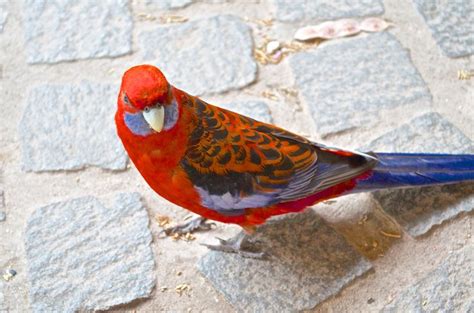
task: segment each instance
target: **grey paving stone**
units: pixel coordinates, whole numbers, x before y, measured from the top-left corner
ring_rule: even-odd
[[[127,157],[121,144],[116,134],[114,119],[117,86],[87,82],[83,82],[77,85],[44,85],[33,88],[29,94],[24,112],[19,126],[22,154],[22,168],[27,171],[47,171],[80,169],[90,165],[113,170],[125,169],[127,162]]]
[[[429,27],[435,40],[446,56],[453,57],[457,57],[474,54],[474,2],[471,0],[456,0],[452,1],[430,0],[413,0],[417,9],[422,16]]]
[[[139,35],[139,41],[144,60],[149,61],[161,68],[170,83],[192,94],[217,93],[246,86],[255,80],[257,67],[252,55],[252,48],[253,44],[249,27],[238,18],[228,15],[223,15],[194,21],[179,25],[160,27],[150,31],[145,31]]]
[[[380,15],[384,13],[383,0],[295,0],[291,1],[285,0],[273,0],[277,20],[285,22],[314,21],[330,20],[335,19],[352,17]]]
[[[297,54],[290,58],[290,64],[296,83],[296,87],[300,89],[302,97],[310,107],[317,129],[323,136],[359,127],[369,127],[378,121],[380,111],[386,109],[393,109],[404,105],[416,107],[418,111],[431,107],[431,94],[417,70],[413,65],[407,51],[400,44],[393,35],[385,32],[364,37],[359,37],[320,47],[315,50]]]
[[[234,254],[223,253],[212,251],[205,255],[198,263],[199,269],[239,312],[295,312],[312,308],[329,297],[336,294],[346,285],[370,269],[371,265],[351,248],[345,240],[311,211],[275,219],[260,227],[255,235],[255,239],[261,241],[260,245],[271,255],[269,260],[246,259]]]
[[[458,215],[463,212],[471,212],[474,208],[474,184],[469,183],[446,186],[429,187],[375,192],[374,196],[386,212],[390,214],[413,236],[420,236],[429,231],[432,227]],[[457,153],[474,153],[474,143],[458,129],[437,113],[427,113],[414,119],[405,125],[384,135],[370,143],[364,150],[368,150],[384,152]]]
[[[68,312],[102,310],[115,305],[126,303],[136,299],[149,296],[155,284],[153,254],[150,246],[152,238],[148,225],[149,221],[147,213],[140,200],[140,196],[135,193],[122,193],[115,196],[112,203],[106,206],[93,197],[84,197],[48,205],[37,209],[28,220],[25,232],[25,246],[28,270],[30,304],[33,312]]]
[[[259,100],[248,100],[244,101],[238,101],[231,103],[218,104],[221,107],[230,110],[249,117],[256,119],[256,120],[268,123],[272,123],[273,120],[270,111],[269,107],[265,101]]]
[[[6,213],[3,211],[5,207],[4,200],[4,194],[3,190],[0,190],[0,222],[2,222],[6,220]]]
[[[382,311],[387,313],[396,312],[474,312],[474,275],[472,275],[474,268],[474,247],[469,245],[454,253],[445,260],[431,273],[414,285],[409,287],[402,293],[390,304],[385,307]]]
[[[1,313],[8,312],[8,307],[6,303],[4,292],[5,286],[4,282],[0,280],[0,311]]]
[[[96,1],[90,0],[80,1],[68,0],[64,1],[54,0],[49,1],[23,0],[23,15],[27,63],[52,63],[71,60],[104,57],[113,57],[123,55],[132,52],[132,31],[133,23],[127,0],[105,1]]]
[[[6,0],[0,0],[0,33],[3,32],[4,27],[6,23],[8,15],[8,4]]]
[[[145,3],[147,5],[155,6],[163,10],[167,10],[183,8],[193,3],[193,0],[146,0]]]

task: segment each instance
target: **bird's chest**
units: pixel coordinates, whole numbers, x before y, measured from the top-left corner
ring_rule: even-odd
[[[180,158],[176,158],[177,150],[175,155],[163,155],[164,151],[155,150],[149,153],[141,155],[134,163],[141,174],[153,190],[168,200],[178,205],[185,207],[195,204],[199,197],[192,183],[183,169],[180,164]]]

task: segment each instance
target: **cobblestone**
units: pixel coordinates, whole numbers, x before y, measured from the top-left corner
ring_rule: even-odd
[[[193,3],[193,0],[146,0],[145,3],[146,5],[150,5],[158,7],[159,9],[166,10],[176,9],[183,8]]]
[[[53,0],[49,1],[23,0],[23,14],[27,62],[32,63],[52,63],[71,60],[104,57],[114,57],[124,55],[131,52],[132,46],[132,19],[127,0],[105,1],[77,1],[71,0],[63,1]]]
[[[0,33],[3,32],[7,19],[8,15],[8,4],[6,0],[0,0]]]
[[[4,293],[4,288],[5,284],[4,282],[0,280],[0,312],[8,312],[8,308],[6,304]]]
[[[27,171],[41,171],[74,170],[83,168],[91,165],[113,170],[125,169],[128,160],[122,146],[117,137],[113,117],[115,112],[116,86],[86,82],[76,85],[44,85],[36,87],[29,94],[19,129],[22,152],[22,168]]]
[[[303,99],[309,106],[318,132],[323,136],[360,127],[369,127],[379,120],[379,111],[386,109],[392,109],[403,106],[416,106],[418,110],[429,107],[431,103],[431,95],[423,80],[411,61],[408,53],[393,35],[386,33],[382,33],[346,40],[332,45],[322,46],[313,51],[300,53],[290,58],[290,65],[296,80],[296,86],[300,89]]]
[[[472,275],[474,268],[474,248],[471,244],[453,253],[445,260],[433,271],[427,275],[417,283],[409,287],[396,298],[394,302],[385,307],[382,311],[387,313],[398,312],[472,312],[474,309],[474,276]]]
[[[181,25],[160,27],[153,30],[144,32],[139,35],[139,40],[144,60],[150,61],[161,69],[171,84],[192,94],[198,94],[215,93],[243,87],[254,81],[256,77],[257,66],[252,57],[252,49],[253,43],[249,27],[236,17],[227,15],[189,22]]]
[[[383,1],[379,0],[315,0],[311,1],[305,0],[295,0],[291,1],[285,0],[273,0],[277,19],[284,22],[315,21],[329,20],[343,18],[365,16],[380,15],[384,13]]]
[[[154,263],[153,254],[150,246],[152,239],[148,226],[149,222],[147,212],[141,203],[139,194],[118,194],[114,199],[114,203],[106,207],[94,197],[85,197],[52,204],[37,209],[28,220],[25,233],[25,247],[28,264],[28,278],[30,282],[30,304],[33,312],[68,312],[102,310],[118,304],[127,303],[136,299],[149,296],[155,283],[154,278]]]
[[[249,101],[244,101],[229,103],[219,104],[220,107],[230,110],[249,117],[256,119],[256,120],[268,123],[272,123],[273,120],[270,111],[269,107],[266,102],[259,100],[247,100]]]
[[[270,256],[270,261],[246,259],[234,254],[210,252],[200,260],[198,266],[200,270],[239,312],[298,312],[302,310],[312,308],[329,297],[335,295],[346,285],[370,269],[371,265],[351,248],[342,237],[326,224],[311,211],[274,220],[260,227],[254,237]]]
[[[2,222],[6,220],[6,213],[4,212],[5,206],[4,194],[3,190],[0,190],[0,222]]]
[[[380,191],[374,193],[375,198],[379,201],[383,209],[392,216],[413,236],[420,236],[429,231],[432,227],[456,216],[463,212],[471,212],[474,208],[474,185],[470,183],[444,186],[415,188],[392,191]],[[415,118],[405,125],[382,136],[371,143],[364,150],[397,152],[442,153],[474,153],[474,144],[458,129],[437,113],[429,113]]]
[[[416,7],[424,19],[431,31],[434,38],[438,45],[445,54],[450,57],[459,57],[469,55],[474,53],[474,3],[470,0],[441,1],[437,0],[413,0]]]

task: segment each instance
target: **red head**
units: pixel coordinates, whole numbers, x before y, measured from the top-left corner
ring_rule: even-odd
[[[158,103],[165,104],[168,100],[170,87],[165,77],[159,69],[151,65],[140,65],[131,68],[124,73],[121,86],[121,96],[128,100],[129,104],[137,109],[142,110],[148,107],[154,106]]]
[[[179,116],[179,112],[178,106],[173,96],[171,87],[164,76],[158,68],[150,65],[141,65],[130,68],[123,76],[118,102],[118,114],[116,118],[122,118],[127,128],[135,135],[144,137],[171,129],[176,123]]]

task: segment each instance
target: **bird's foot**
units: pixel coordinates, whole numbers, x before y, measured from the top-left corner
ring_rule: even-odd
[[[215,223],[211,223],[207,222],[207,219],[198,216],[198,217],[193,218],[186,222],[181,224],[175,225],[177,226],[167,228],[162,231],[163,232],[168,236],[176,234],[181,235],[183,235],[197,231],[206,231],[211,229],[214,224],[215,227]]]
[[[232,239],[226,240],[216,237],[219,241],[221,243],[217,245],[201,244],[211,250],[218,251],[226,253],[235,253],[245,258],[260,259],[260,260],[268,258],[268,254],[262,251],[257,247],[255,246],[256,242],[251,242],[248,237],[245,233],[241,233]]]

